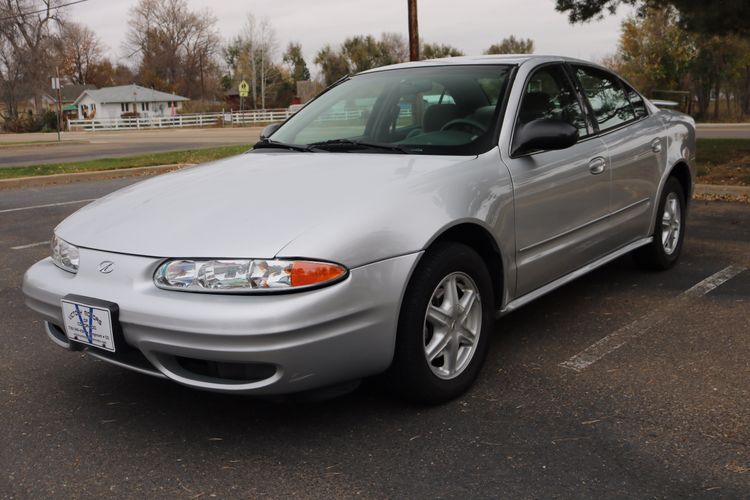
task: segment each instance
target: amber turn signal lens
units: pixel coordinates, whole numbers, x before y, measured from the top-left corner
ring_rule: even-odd
[[[325,283],[342,277],[347,271],[339,265],[327,263],[304,261],[294,261],[291,270],[291,287],[307,286]]]

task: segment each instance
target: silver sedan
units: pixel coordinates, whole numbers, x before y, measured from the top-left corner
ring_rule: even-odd
[[[55,230],[51,256],[28,269],[22,286],[30,308],[44,317],[46,333],[57,344],[119,365],[195,388],[241,394],[269,395],[350,387],[352,381],[378,375],[394,390],[414,400],[437,404],[466,392],[484,363],[495,318],[513,310],[599,266],[630,252],[645,267],[662,271],[674,266],[680,254],[695,171],[695,128],[691,117],[657,108],[620,77],[592,63],[558,57],[492,56],[429,61],[380,68],[340,80],[283,124],[268,127],[252,151],[236,157],[150,179],[96,201],[62,222]]]

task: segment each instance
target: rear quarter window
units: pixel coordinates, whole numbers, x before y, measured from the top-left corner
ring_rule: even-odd
[[[636,114],[627,95],[618,78],[604,71],[587,67],[575,67],[576,75],[587,98],[593,110],[595,119],[601,131],[609,130],[636,119]]]
[[[648,111],[644,101],[642,97],[631,87],[624,82],[621,81],[623,88],[624,88],[628,98],[633,107],[635,114],[638,119],[648,116]]]

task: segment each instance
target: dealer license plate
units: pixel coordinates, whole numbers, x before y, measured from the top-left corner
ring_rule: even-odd
[[[107,308],[62,299],[62,306],[65,331],[68,338],[74,341],[109,351],[115,352],[115,346],[112,321],[112,312]]]

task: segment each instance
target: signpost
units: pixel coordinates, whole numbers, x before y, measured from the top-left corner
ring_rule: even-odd
[[[61,88],[59,74],[59,67],[56,71],[58,76],[51,78],[51,84],[52,90],[57,90],[57,121],[57,132],[58,142],[61,142],[61,129],[62,111],[61,92]]]
[[[242,80],[239,85],[240,106],[240,112],[244,111],[244,99],[249,96],[249,84],[244,80]]]

